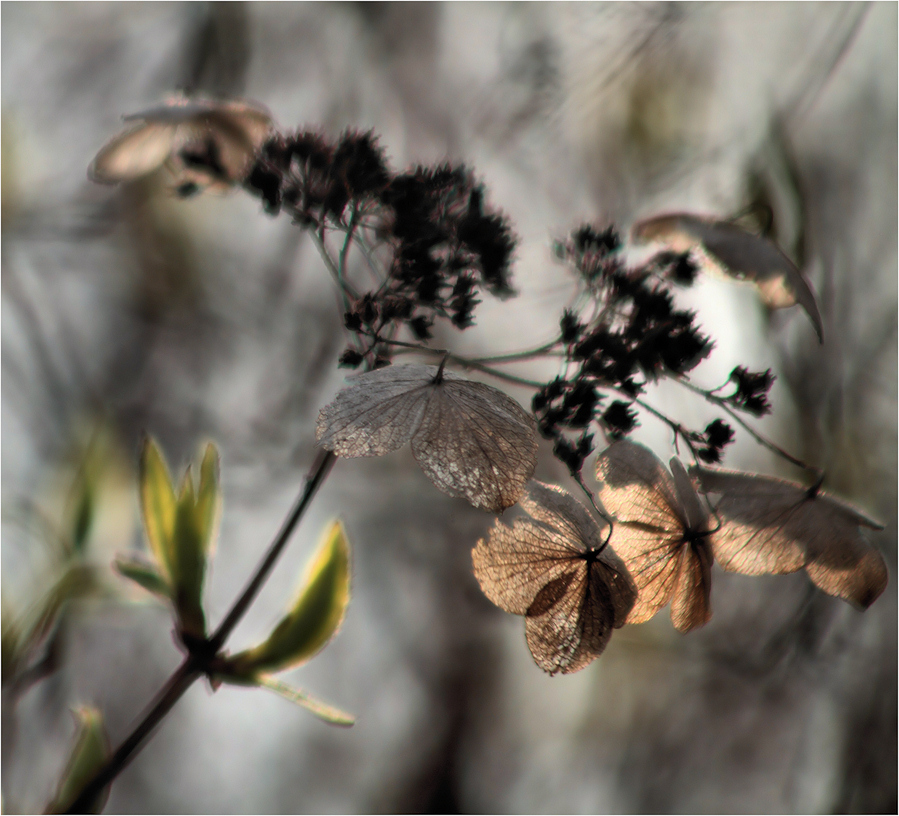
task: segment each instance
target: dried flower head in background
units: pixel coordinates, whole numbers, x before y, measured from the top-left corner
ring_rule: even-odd
[[[822,343],[824,328],[813,291],[796,266],[774,242],[748,232],[732,223],[685,213],[659,215],[639,222],[632,229],[632,238],[639,243],[658,242],[675,252],[701,251],[703,266],[732,278],[753,282],[760,293],[763,301],[769,308],[785,308],[799,303],[808,314]]]
[[[453,497],[464,497],[476,507],[498,513],[517,502],[536,467],[537,437],[533,419],[514,400],[489,385],[470,381],[434,365],[405,365],[383,368],[349,378],[353,385],[341,391],[334,401],[321,410],[315,434],[319,445],[343,457],[378,456],[391,452],[411,440],[413,454],[429,479],[442,491]]]
[[[646,447],[622,439],[611,446],[599,456],[596,463],[597,477],[602,483],[599,492],[602,503],[616,519],[610,543],[625,562],[639,590],[639,597],[628,618],[627,623],[639,623],[648,620],[670,601],[672,622],[679,631],[685,632],[703,625],[711,618],[710,599],[711,566],[713,561],[708,514],[703,508],[686,471],[678,459],[672,458],[670,475],[660,460]]]
[[[88,169],[88,177],[95,182],[112,184],[135,180],[156,170],[165,164],[172,173],[179,193],[186,195],[211,186],[224,188],[242,180],[247,174],[256,154],[272,128],[272,118],[267,109],[257,103],[246,100],[222,100],[174,95],[155,107],[122,117],[127,122],[136,123],[114,137],[100,150]]]
[[[715,510],[722,524],[711,539],[716,560],[726,569],[750,575],[793,572],[804,567],[813,583],[824,591],[865,609],[878,598],[887,585],[888,576],[884,558],[866,539],[861,528],[881,530],[883,526],[850,505],[818,490],[820,483],[809,488],[787,481],[751,473],[694,467],[690,471],[705,492],[721,495]]]
[[[561,488],[531,481],[520,505],[531,518],[516,521],[511,527],[497,519],[487,538],[480,540],[472,552],[474,573],[485,595],[506,612],[526,616],[526,641],[537,665],[548,673],[571,673],[582,669],[602,653],[609,641],[613,629],[623,626],[637,596],[637,590],[623,562],[603,540],[599,526],[587,509]]]

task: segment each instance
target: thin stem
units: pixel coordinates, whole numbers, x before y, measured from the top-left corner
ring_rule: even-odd
[[[477,370],[495,378],[504,381],[537,389],[543,388],[544,383],[534,381],[508,374],[492,369],[488,366],[465,359],[449,353],[449,358],[464,368],[469,369]]]
[[[668,417],[643,400],[638,398],[634,398],[634,402],[642,408],[669,426],[675,434],[675,447],[679,454],[679,449],[677,443],[677,437],[680,436],[686,443],[694,459],[698,461],[696,453],[687,431],[678,423],[672,420]]]
[[[575,480],[587,497],[598,515],[609,524],[611,529],[613,526],[613,520],[597,502],[593,492],[588,488],[583,480],[582,474],[571,474]]]
[[[324,239],[324,230],[317,232],[311,232],[313,239],[326,266],[334,278],[338,286],[344,307],[344,311],[349,311],[348,295],[354,298],[358,298],[358,293],[344,278],[341,271],[331,256]]]
[[[189,656],[174,673],[157,696],[156,702],[152,705],[139,724],[81,791],[65,812],[70,813],[85,813],[97,795],[124,770],[156,727],[186,691],[202,674],[193,657]]]
[[[341,274],[341,279],[344,278],[346,271],[346,262],[350,246],[354,235],[358,213],[355,203],[346,233],[345,239],[339,255],[339,261],[338,268]]]
[[[357,234],[355,240],[356,244],[360,248],[369,268],[379,285],[382,286],[386,280],[386,276],[381,269],[372,249],[361,234]]]
[[[471,359],[452,353],[445,349],[434,349],[417,344],[383,338],[378,339],[386,345],[391,345],[433,355],[439,355],[447,358],[463,368],[477,370],[504,381],[537,389],[542,388],[544,383],[529,380],[495,370],[476,359]],[[486,361],[491,358],[482,358]]]
[[[260,590],[318,488],[322,484],[336,460],[336,455],[329,451],[324,451],[319,454],[318,460],[306,482],[304,489],[252,578],[210,640],[210,651],[215,654],[222,646]]]
[[[528,359],[542,355],[554,349],[560,341],[560,337],[553,340],[534,349],[491,357],[475,358],[471,359],[470,362],[479,363],[502,363]]]
[[[812,466],[793,456],[772,441],[758,432],[750,425],[721,398],[693,384],[684,378],[678,378],[676,381],[689,390],[700,395],[705,399],[723,410],[736,422],[748,432],[757,442],[793,464],[805,470],[820,472],[820,468]]]
[[[190,654],[158,694],[155,702],[137,726],[83,789],[66,813],[83,813],[96,795],[119,775],[138,752],[156,727],[186,691],[204,672],[204,658]],[[317,490],[327,477],[336,459],[333,453],[327,451],[321,453],[307,479],[303,490],[251,579],[211,639],[204,653],[211,657],[217,654],[260,590]]]

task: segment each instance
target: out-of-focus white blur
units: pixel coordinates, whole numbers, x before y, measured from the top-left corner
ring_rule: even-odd
[[[531,347],[551,338],[574,285],[551,255],[552,242],[585,221],[627,229],[635,220],[669,209],[733,216],[755,200],[771,205],[778,242],[801,264],[819,299],[828,343],[821,347],[799,308],[768,315],[751,288],[707,279],[682,295],[718,346],[694,377],[703,386],[719,385],[736,364],[775,371],[774,414],[757,426],[795,454],[827,469],[827,485],[887,523],[875,540],[896,569],[897,56],[895,4],[464,3],[4,4],[2,11],[2,567],[4,612],[26,608],[52,571],[34,509],[58,521],[81,454],[98,428],[119,446],[89,547],[103,564],[141,541],[132,464],[142,432],[156,436],[178,472],[207,437],[221,449],[225,515],[207,595],[211,621],[220,620],[291,504],[314,457],[314,418],[342,385],[340,312],[314,247],[287,218],[272,219],[245,193],[180,200],[152,181],[124,189],[89,184],[85,168],[122,119],[182,86],[262,101],[284,128],[374,128],[396,168],[451,159],[473,167],[522,236],[513,275],[520,297],[503,303],[485,296],[473,330],[440,333],[435,342],[480,355]],[[112,789],[109,812],[890,812],[896,809],[896,582],[864,615],[812,589],[804,574],[750,579],[714,570],[712,623],[687,637],[675,633],[666,614],[616,633],[603,658],[575,676],[548,678],[530,661],[522,622],[484,600],[470,572],[470,551],[492,517],[435,491],[405,449],[382,459],[340,461],[265,590],[233,637],[234,649],[258,640],[278,618],[324,525],[339,513],[354,544],[353,598],[343,630],[329,648],[287,679],[359,717],[354,729],[333,729],[267,691],[195,685]],[[117,743],[179,661],[165,609],[106,600],[82,605],[67,635],[62,669],[3,711],[3,807],[33,812],[48,802],[74,730],[69,706],[97,703]],[[799,477],[741,432],[726,464]],[[711,420],[709,407],[670,385],[652,397],[691,428]],[[670,456],[669,430],[646,417],[635,438]],[[565,471],[542,445],[537,478],[566,483]],[[550,379],[556,370],[546,364],[529,372]]]

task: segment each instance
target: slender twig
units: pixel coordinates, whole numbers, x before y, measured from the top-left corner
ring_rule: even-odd
[[[678,435],[682,438],[689,448],[694,460],[698,461],[696,451],[689,436],[689,432],[681,425],[671,419],[648,403],[641,399],[635,397],[634,401],[637,405],[669,426],[674,433],[675,450],[680,453],[677,443]]]
[[[135,756],[147,738],[185,692],[202,674],[193,657],[188,656],[167,682],[148,711],[139,724],[81,791],[65,812],[70,813],[85,813],[100,792],[118,776]]]
[[[352,214],[346,232],[346,236],[343,245],[339,254],[338,264],[338,268],[341,274],[341,279],[345,279],[346,267],[346,262],[349,250],[353,240],[358,214],[358,209],[354,203]]]
[[[493,363],[493,364],[525,360],[544,355],[553,350],[559,343],[561,338],[557,338],[536,348],[492,357],[472,358],[469,362],[476,363]]]
[[[348,295],[354,298],[359,298],[358,292],[346,281],[344,276],[331,256],[324,239],[324,233],[323,230],[319,232],[312,231],[311,234],[321,256],[325,264],[338,286],[344,307],[344,311],[349,311]]]
[[[439,349],[429,348],[422,345],[384,338],[380,338],[380,342],[390,345],[408,349],[432,355],[445,357],[463,368],[477,370],[487,374],[497,379],[516,384],[538,389],[543,387],[544,383],[534,381],[497,371],[476,359],[472,359],[452,353],[445,349]],[[488,360],[491,358],[482,358]]]
[[[543,387],[544,383],[531,380],[497,371],[484,364],[477,363],[450,353],[449,358],[462,367],[468,369],[476,370],[503,381],[538,389]]]
[[[358,292],[346,281],[346,262],[348,253],[352,240],[356,212],[355,210],[342,248],[339,255],[339,262],[335,263],[325,242],[324,227],[318,232],[313,232],[314,241],[322,259],[334,278],[338,289],[343,314],[350,312],[349,296],[358,299]],[[350,339],[351,344],[355,349],[357,342],[356,336],[352,335]]]
[[[133,731],[85,786],[66,812],[71,813],[83,813],[97,794],[117,777],[138,752],[156,727],[186,691],[204,672],[204,657],[190,654],[167,682],[148,711]],[[332,452],[322,452],[307,479],[303,490],[251,579],[211,639],[203,653],[211,659],[219,651],[258,593],[316,492],[329,473],[336,459]]]
[[[337,458],[331,451],[321,451],[311,474],[307,478],[304,489],[271,545],[256,572],[219,627],[210,640],[212,651],[217,652],[222,646],[258,593],[318,488],[326,478]]]
[[[379,263],[374,255],[374,251],[368,244],[363,235],[357,232],[355,238],[355,243],[360,249],[366,261],[369,268],[379,285],[383,286],[387,277],[381,268]]]
[[[757,442],[793,464],[803,469],[818,472],[820,468],[810,465],[795,457],[757,431],[750,425],[720,397],[695,385],[685,378],[677,378],[677,382],[689,390],[701,396],[709,402],[724,410],[729,416],[749,433]]]
[[[608,515],[604,509],[596,500],[594,493],[586,486],[581,473],[571,474],[575,480],[587,497],[598,515],[609,524],[611,529],[613,526],[613,519]]]

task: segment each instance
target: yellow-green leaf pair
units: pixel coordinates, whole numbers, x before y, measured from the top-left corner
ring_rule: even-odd
[[[216,536],[221,504],[218,470],[218,454],[214,445],[207,444],[200,467],[199,485],[195,486],[190,467],[186,470],[176,495],[166,463],[156,443],[148,438],[141,453],[139,482],[142,513],[146,535],[156,564],[148,564],[134,558],[118,559],[116,566],[120,572],[150,591],[171,599],[174,605],[182,634],[200,639],[205,637],[205,621],[202,605],[202,593],[207,561]]]
[[[219,679],[236,684],[265,686],[302,705],[323,719],[334,724],[352,725],[354,717],[313,698],[304,692],[290,687],[271,677],[270,673],[297,666],[307,661],[324,647],[338,631],[344,618],[350,595],[350,581],[349,546],[343,526],[336,520],[327,529],[315,554],[307,566],[298,595],[287,612],[263,643],[227,658]]]

